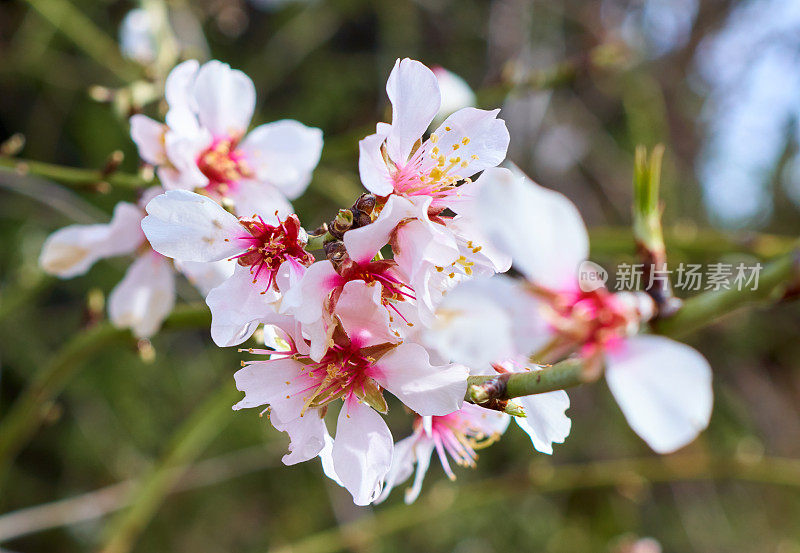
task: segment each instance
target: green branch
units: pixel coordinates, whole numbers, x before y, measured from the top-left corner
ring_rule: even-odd
[[[0,172],[8,172],[21,176],[34,175],[53,180],[63,184],[78,187],[92,187],[104,183],[122,188],[134,189],[143,188],[155,184],[137,175],[117,172],[107,174],[101,169],[81,169],[36,161],[5,157],[0,157]]]

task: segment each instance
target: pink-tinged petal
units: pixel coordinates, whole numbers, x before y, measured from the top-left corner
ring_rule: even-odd
[[[407,58],[397,61],[388,79],[386,89],[393,110],[391,130],[387,138],[387,148],[390,158],[397,163],[404,163],[408,158],[414,145],[423,135],[440,108],[441,98],[437,80],[432,71],[418,61]]]
[[[642,335],[628,339],[606,353],[606,380],[610,389],[632,429],[657,453],[670,453],[691,442],[708,424],[712,410],[713,398],[711,368],[703,356],[691,347],[661,336]]]
[[[329,315],[324,314],[322,318],[312,322],[302,324],[302,336],[308,340],[308,355],[314,362],[320,362],[326,353],[330,344],[332,343],[332,336],[336,327],[332,322]]]
[[[197,107],[192,96],[192,91],[200,66],[198,60],[187,60],[175,66],[170,72],[165,82],[165,97],[170,108],[175,108],[188,109],[195,112]]]
[[[523,407],[526,417],[513,417],[518,425],[528,434],[535,449],[540,452],[548,454],[553,454],[552,443],[563,443],[571,431],[571,419],[564,413],[570,407],[570,401],[566,392],[561,390],[552,392],[522,397],[514,400]]]
[[[446,415],[459,409],[463,403],[469,371],[466,367],[459,365],[434,366],[430,364],[429,356],[426,350],[418,344],[410,343],[402,343],[379,359],[375,367],[376,373],[373,378],[391,393],[397,397],[406,405],[420,415]]]
[[[167,162],[165,147],[165,138],[166,126],[142,114],[137,114],[130,117],[131,136],[138,149],[139,155],[144,161],[153,165],[160,165]]]
[[[399,337],[392,332],[389,312],[387,308],[382,305],[381,298],[382,287],[377,283],[369,284],[360,280],[346,282],[336,304],[335,313],[354,347],[362,348],[385,343],[393,343],[399,341]]]
[[[387,165],[382,153],[381,149],[386,139],[386,135],[377,133],[366,137],[359,142],[359,172],[361,180],[366,189],[378,196],[387,196],[393,192],[393,188],[391,176]]]
[[[189,281],[204,297],[214,288],[220,285],[226,280],[231,277],[237,264],[232,260],[225,259],[220,261],[212,262],[174,261],[175,268],[185,276]]]
[[[388,427],[381,416],[370,407],[360,402],[351,395],[344,403],[338,417],[336,434],[332,450],[332,455],[335,472],[345,487],[352,495],[356,505],[364,506],[372,502],[380,492],[384,478],[391,465],[393,449],[393,440]]]
[[[226,211],[218,204],[206,196],[182,190],[171,190],[153,199],[146,207],[148,215],[141,221],[141,227],[153,248],[165,256],[184,261],[197,261],[201,262],[218,261],[242,252],[245,248],[237,238],[247,234],[236,217]]]
[[[44,243],[38,262],[44,271],[62,278],[69,278],[85,273],[98,259],[131,253],[145,241],[140,227],[142,212],[136,205],[120,201],[115,207],[111,221],[107,224],[79,225],[70,225],[51,234]]]
[[[166,316],[172,311],[175,301],[175,293],[174,272],[168,259],[152,252],[147,252],[137,258],[129,268],[123,280],[114,288],[109,297],[109,317],[114,325],[121,328],[130,328],[137,338],[148,338],[157,332]]]
[[[237,265],[232,276],[207,294],[206,302],[212,313],[211,337],[218,346],[225,347],[240,344],[249,338],[257,328],[259,324],[275,314],[275,303],[280,296],[273,288],[266,288],[269,284],[269,275],[261,274],[256,283],[250,268]]]
[[[588,257],[589,243],[586,228],[576,207],[562,194],[539,186],[519,172],[515,173],[505,169],[486,169],[481,178],[487,180],[479,196],[479,204],[486,213],[486,217],[481,218],[482,233],[500,249],[512,256],[515,265],[533,282],[541,286],[557,290],[570,290],[576,287],[579,264]]]
[[[252,80],[241,71],[231,69],[229,65],[213,60],[206,63],[200,68],[192,88],[192,94],[197,104],[197,112],[200,123],[216,137],[242,136],[248,127],[255,108],[256,92]]]
[[[422,336],[425,343],[451,362],[461,363],[472,368],[483,368],[490,370],[492,362],[513,356],[517,353],[512,335],[513,328],[510,314],[497,302],[490,295],[495,284],[493,279],[464,282],[447,294],[436,311],[436,317],[432,327]]]
[[[274,186],[290,199],[296,198],[304,192],[311,180],[311,176],[320,159],[323,145],[323,135],[320,129],[306,126],[294,120],[281,120],[256,127],[247,135],[241,144],[240,151],[245,155],[246,161],[255,172],[257,180]]]
[[[452,232],[456,239],[460,254],[464,259],[473,264],[471,268],[475,276],[489,276],[508,271],[512,264],[511,256],[496,247],[480,233],[479,227],[471,215],[460,215],[446,221],[446,228]]]
[[[229,195],[233,201],[236,213],[241,217],[253,218],[255,214],[261,216],[266,223],[274,225],[294,212],[293,208],[284,195],[279,190],[268,184],[251,180],[244,180],[237,183],[236,187]]]
[[[344,242],[350,257],[358,263],[365,263],[371,260],[380,249],[388,243],[390,237],[397,226],[404,220],[415,215],[418,210],[409,200],[400,196],[392,195],[382,209],[377,219],[370,224],[360,228],[347,231],[344,235]]]
[[[327,432],[321,411],[317,409],[307,409],[302,415],[287,422],[280,421],[277,416],[272,415],[270,419],[273,425],[277,430],[287,432],[290,438],[289,453],[283,456],[282,460],[285,465],[292,465],[309,460],[317,456],[323,449]]]
[[[389,495],[393,488],[405,482],[411,475],[414,471],[414,465],[416,461],[415,449],[418,447],[418,443],[421,442],[419,434],[415,433],[397,442],[394,446],[392,461],[390,469],[386,476],[382,491],[375,499],[372,503],[377,504],[382,503]]]
[[[161,182],[167,190],[173,189],[180,190],[191,190],[204,187],[209,183],[208,179],[199,169],[197,163],[198,156],[211,145],[213,139],[208,131],[204,129],[187,136],[178,133],[170,129],[165,135],[165,148],[172,170],[166,173],[168,180]]]
[[[440,121],[455,112],[463,108],[475,106],[476,101],[476,97],[474,92],[463,78],[439,66],[431,68],[437,79],[441,95],[441,105],[436,118]]]
[[[290,289],[299,283],[306,271],[306,267],[296,260],[292,258],[289,258],[281,264],[276,274],[275,280],[281,293],[285,293]]]
[[[245,397],[233,406],[234,411],[246,408],[261,407],[268,404],[271,408],[270,419],[274,424],[277,420],[279,425],[285,424],[299,417],[305,405],[304,392],[312,383],[311,379],[303,373],[304,365],[291,358],[279,358],[274,360],[251,362],[234,374],[237,389],[245,393]]]
[[[499,109],[490,111],[473,108],[464,108],[449,116],[434,133],[438,138],[435,144],[448,160],[460,159],[448,174],[468,177],[486,169],[495,167],[505,159],[510,139],[505,122],[497,117]]]
[[[311,323],[318,320],[322,317],[325,302],[329,294],[339,283],[340,277],[329,260],[322,260],[311,265],[297,284],[286,291],[281,301],[280,312],[290,314],[303,323]]]

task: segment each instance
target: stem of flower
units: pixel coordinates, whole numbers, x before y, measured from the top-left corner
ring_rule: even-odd
[[[137,175],[115,172],[108,174],[102,169],[81,169],[36,161],[19,159],[8,157],[0,157],[0,171],[13,172],[21,176],[31,174],[51,179],[64,184],[81,187],[99,187],[104,183],[121,188],[136,189],[143,188],[154,184]]]

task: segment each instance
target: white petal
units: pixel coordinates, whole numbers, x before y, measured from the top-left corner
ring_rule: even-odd
[[[146,207],[148,215],[141,223],[144,232],[154,249],[165,256],[184,261],[218,261],[240,253],[245,249],[238,238],[248,234],[237,219],[208,197],[182,190],[172,190],[153,199]]]
[[[231,69],[229,65],[213,60],[206,63],[200,68],[192,89],[192,94],[196,101],[199,120],[216,137],[242,136],[248,127],[255,108],[256,92],[252,80],[241,71]]]
[[[206,302],[212,313],[211,336],[215,343],[221,347],[237,345],[247,340],[264,320],[274,315],[276,306],[274,304],[280,295],[273,289],[267,289],[268,276],[262,274],[254,284],[250,267],[237,265],[232,276],[207,294]]]
[[[131,136],[138,149],[139,155],[144,161],[153,165],[161,165],[167,162],[164,139],[165,141],[166,126],[142,114],[137,114],[130,117]]]
[[[206,129],[192,133],[188,136],[177,132],[170,128],[165,135],[165,149],[173,170],[166,173],[169,177],[168,181],[162,181],[166,190],[174,189],[191,190],[204,187],[209,183],[208,179],[200,170],[197,165],[197,157],[211,145],[213,139]]]
[[[235,372],[234,377],[237,389],[245,393],[245,397],[233,406],[234,410],[272,405],[279,405],[297,395],[300,405],[295,412],[290,412],[284,409],[281,413],[282,419],[291,420],[299,416],[303,403],[302,393],[307,385],[308,380],[301,375],[305,366],[291,358],[284,357],[273,360],[256,362],[249,364]]]
[[[563,443],[571,430],[571,421],[565,412],[570,407],[570,401],[566,392],[560,390],[552,392],[527,396],[515,399],[524,409],[526,417],[513,417],[518,425],[528,434],[535,449],[540,452],[548,454],[553,454],[552,443]]]
[[[191,95],[192,89],[201,64],[196,60],[187,60],[175,66],[170,72],[165,83],[165,97],[170,108],[175,108],[188,109],[195,112],[197,107]]]
[[[255,215],[260,215],[268,224],[276,224],[279,219],[284,219],[295,211],[282,192],[271,185],[251,180],[243,180],[238,182],[235,191],[230,192],[230,197],[234,202],[235,212],[241,217],[251,218]]]
[[[308,127],[294,120],[281,120],[259,126],[249,133],[241,144],[240,149],[257,176],[256,180],[265,182],[277,188],[290,199],[294,199],[303,193],[310,182],[312,173],[320,160],[323,144],[323,135],[320,129]]]
[[[127,13],[120,24],[120,50],[122,55],[141,64],[148,64],[153,62],[156,56],[155,48],[156,44],[155,36],[156,36],[154,25],[149,13],[144,9],[133,9]]]
[[[114,288],[109,297],[109,316],[115,327],[130,328],[137,338],[146,338],[155,334],[168,314],[173,310],[175,299],[174,272],[169,261],[162,256],[149,251],[138,257],[130,267],[122,281]]]
[[[396,62],[387,82],[386,90],[393,109],[391,130],[387,139],[387,150],[392,160],[403,165],[407,159],[415,142],[422,137],[439,109],[441,100],[438,83],[432,71],[418,61],[406,58]]]
[[[422,335],[425,342],[450,361],[473,367],[484,367],[489,370],[491,362],[513,356],[517,353],[513,341],[511,316],[502,306],[492,299],[490,291],[486,291],[496,285],[494,278],[464,282],[451,291],[443,300],[436,311],[436,319],[431,329]]]
[[[415,433],[397,442],[394,446],[392,462],[390,469],[386,476],[384,485],[380,494],[372,503],[377,504],[382,503],[387,498],[394,487],[402,483],[410,477],[413,472],[414,466],[416,459],[414,452],[415,445],[419,439],[419,434]]]
[[[382,146],[386,139],[386,135],[378,133],[366,137],[359,142],[359,172],[361,181],[367,190],[379,196],[386,196],[392,193],[393,187],[390,174],[388,168],[381,151]]]
[[[410,408],[420,415],[445,415],[457,410],[462,406],[469,372],[466,367],[459,365],[431,366],[427,351],[421,345],[410,343],[402,343],[378,360],[375,366],[376,372],[373,378]]]
[[[393,450],[393,440],[388,427],[381,416],[368,406],[359,402],[354,396],[350,396],[342,407],[337,422],[337,429],[332,451],[332,455],[335,472],[347,490],[352,494],[355,504],[363,506],[373,501],[381,491],[383,481],[391,465]]]
[[[323,471],[323,473],[341,487],[344,487],[344,485],[336,473],[334,467],[332,454],[334,441],[333,439],[326,430],[324,437],[324,444],[323,448],[318,455],[320,459]]]
[[[499,109],[490,111],[473,108],[464,108],[449,116],[434,133],[438,138],[435,146],[445,153],[446,159],[460,158],[460,162],[450,170],[449,174],[467,177],[489,168],[496,166],[505,159],[510,139],[505,122],[497,117]]]
[[[304,414],[288,422],[279,421],[276,417],[271,417],[271,421],[277,430],[287,432],[290,438],[289,451],[282,459],[284,464],[291,465],[309,460],[317,456],[323,449],[327,432],[322,414],[319,409],[308,409]]]
[[[417,499],[421,491],[424,478],[429,468],[431,457],[435,444],[430,440],[422,440],[417,445],[414,451],[416,462],[416,469],[414,481],[411,487],[407,489],[404,498],[405,504],[411,504]]]
[[[391,332],[390,317],[387,309],[381,302],[382,287],[377,283],[369,284],[361,280],[347,282],[344,286],[343,290],[336,303],[335,312],[354,347],[361,348],[372,346],[384,343],[393,343],[399,341],[399,337]]]
[[[344,242],[350,257],[358,263],[365,263],[371,260],[380,249],[387,244],[391,235],[400,222],[407,218],[414,216],[418,209],[408,200],[400,196],[392,195],[382,209],[377,219],[370,224],[360,228],[350,230],[344,234]]]
[[[484,235],[500,249],[511,255],[514,263],[530,280],[539,285],[557,290],[573,289],[577,286],[578,266],[588,257],[589,244],[586,228],[576,207],[562,194],[539,186],[523,175],[504,169],[497,168],[486,170],[480,178],[486,180],[486,184],[481,190],[479,201],[489,216],[482,218]]]
[[[341,279],[329,260],[325,260],[314,263],[310,266],[297,284],[286,291],[281,301],[280,312],[290,314],[303,323],[311,323],[320,319],[323,313],[324,304],[329,294],[339,283]]]
[[[109,224],[77,225],[70,225],[51,234],[44,243],[38,262],[44,271],[63,278],[69,278],[85,273],[98,259],[131,253],[145,240],[140,227],[142,212],[136,205],[120,201],[115,207],[113,216]]]
[[[235,261],[225,259],[220,261],[212,262],[175,261],[175,268],[185,275],[191,284],[197,288],[204,297],[214,288],[218,286],[233,275],[234,269],[237,266]]]
[[[688,346],[660,336],[642,335],[625,340],[618,348],[606,353],[606,381],[632,429],[657,453],[667,453],[677,450],[692,441],[708,424],[712,410],[713,394],[711,384],[712,374],[709,364],[699,352]]]

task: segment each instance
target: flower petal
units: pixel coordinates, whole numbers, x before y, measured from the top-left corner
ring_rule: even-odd
[[[332,455],[335,472],[345,487],[352,495],[356,505],[366,505],[373,501],[381,491],[383,481],[391,465],[393,450],[393,440],[388,427],[382,417],[370,407],[359,402],[354,396],[350,396],[342,407],[337,422],[337,429],[332,451]]]
[[[262,274],[255,283],[250,268],[237,265],[232,276],[208,293],[206,301],[212,313],[211,336],[215,343],[221,347],[237,345],[248,339],[255,331],[260,323],[275,315],[275,304],[280,295],[272,288],[267,288],[270,278]]]
[[[154,198],[146,207],[148,215],[141,223],[142,229],[155,250],[166,256],[183,261],[217,261],[233,256],[245,249],[237,238],[247,234],[237,219],[208,197],[182,190],[172,190]]]
[[[433,134],[437,137],[435,144],[444,154],[448,160],[459,158],[459,162],[447,174],[468,177],[486,169],[496,166],[505,159],[510,139],[505,122],[497,117],[499,109],[490,111],[473,108],[464,108],[450,115]],[[428,143],[434,145],[432,140]]]
[[[390,158],[397,163],[404,164],[408,158],[414,145],[423,135],[440,108],[441,100],[437,79],[431,70],[418,61],[407,58],[397,61],[388,79],[386,89],[393,109],[391,130],[387,138],[387,148]]]
[[[311,180],[311,176],[320,159],[323,145],[323,135],[320,129],[306,126],[294,120],[281,120],[256,127],[246,136],[240,147],[240,151],[246,156],[246,160],[255,172],[258,180],[269,184],[277,188],[290,199],[294,199],[303,193]]]
[[[367,190],[378,196],[386,196],[392,193],[393,187],[390,173],[381,151],[386,138],[386,134],[376,133],[366,137],[359,142],[359,172],[361,181]]]
[[[343,239],[349,255],[353,260],[359,263],[365,263],[371,260],[380,249],[387,244],[391,235],[400,222],[407,218],[414,216],[418,210],[409,200],[400,196],[392,195],[382,209],[377,219],[366,226],[350,230],[345,233]]]
[[[273,425],[277,430],[287,432],[290,438],[289,453],[283,456],[282,460],[285,465],[292,465],[309,460],[319,455],[325,444],[325,437],[327,433],[322,413],[319,409],[308,409],[304,414],[287,422],[280,421],[277,417],[271,415],[270,419]]]
[[[354,347],[361,348],[387,343],[398,342],[400,338],[391,331],[391,322],[387,308],[383,306],[381,299],[382,287],[378,284],[368,284],[361,280],[347,282],[344,286],[343,290],[336,303],[335,313]]]
[[[426,350],[418,344],[410,343],[402,343],[380,358],[376,364],[374,379],[411,409],[421,415],[446,415],[459,409],[463,403],[469,371],[466,367],[459,365],[434,366],[430,364],[429,356]]]
[[[109,317],[114,325],[121,328],[130,328],[137,338],[148,338],[157,332],[166,316],[172,311],[175,301],[175,293],[174,272],[170,262],[162,256],[148,251],[137,258],[129,268],[123,280],[114,288],[109,297]]]
[[[311,323],[322,318],[324,306],[329,293],[333,290],[340,281],[340,277],[329,260],[317,261],[309,267],[298,283],[285,292],[281,302],[280,312],[290,314],[302,323]]]
[[[138,149],[139,155],[144,161],[153,165],[161,165],[167,162],[164,140],[165,138],[166,126],[142,114],[135,114],[130,118],[131,136]]]
[[[70,225],[51,234],[44,243],[38,262],[44,271],[62,278],[69,278],[85,273],[98,259],[131,253],[145,240],[140,227],[142,212],[136,205],[120,201],[115,207],[111,221],[107,224],[79,225]]]
[[[231,69],[229,65],[213,60],[204,64],[199,70],[192,88],[192,94],[196,102],[198,117],[202,125],[216,137],[231,137],[244,135],[254,112],[256,99],[256,92],[252,80],[241,71]]]
[[[560,390],[556,391],[517,398],[515,401],[523,407],[526,417],[513,417],[518,425],[528,434],[535,449],[540,452],[548,454],[553,454],[552,443],[563,443],[571,431],[571,420],[564,412],[570,407],[570,401],[566,392]]]
[[[661,336],[642,335],[625,340],[619,347],[606,353],[606,381],[632,429],[657,453],[667,453],[677,450],[692,441],[708,424],[712,410],[713,394],[711,384],[712,374],[709,364],[699,352],[688,346]]]
[[[229,195],[233,201],[236,213],[241,217],[252,217],[259,214],[267,224],[277,224],[279,219],[284,219],[295,211],[281,191],[269,184],[248,180],[239,181],[235,189]]]
[[[578,266],[587,258],[589,247],[588,235],[580,214],[572,202],[560,193],[541,187],[519,172],[513,173],[507,169],[495,168],[486,170],[481,178],[487,181],[479,195],[479,203],[489,216],[481,218],[483,234],[499,248],[512,256],[515,265],[532,281],[538,285],[557,290],[570,290],[577,286]]]
[[[165,97],[170,108],[175,108],[188,109],[191,111],[196,111],[197,107],[191,94],[200,66],[198,60],[187,60],[175,66],[170,72],[165,82]]]

